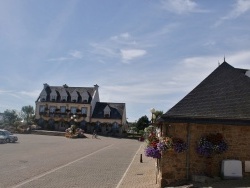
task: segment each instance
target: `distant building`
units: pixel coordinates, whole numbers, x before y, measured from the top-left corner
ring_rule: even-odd
[[[103,134],[121,134],[123,130],[127,130],[126,119],[126,108],[125,103],[100,102],[99,96],[98,85],[94,85],[94,87],[70,87],[66,85],[60,86],[49,86],[48,84],[44,84],[44,87],[36,101],[35,118],[38,124],[42,129],[49,130],[64,131],[68,128],[73,124],[75,124],[79,127],[83,129],[87,132],[93,132],[94,129]]]

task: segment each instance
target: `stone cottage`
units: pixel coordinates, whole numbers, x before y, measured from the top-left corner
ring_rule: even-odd
[[[250,176],[249,167],[246,166],[250,160],[250,74],[250,70],[235,68],[224,61],[221,65],[217,68],[195,88],[161,117],[158,121],[158,127],[160,128],[162,136],[178,137],[183,139],[187,143],[188,148],[185,152],[179,153],[168,151],[163,153],[159,163],[159,174],[158,179],[161,187],[183,181],[191,180],[192,176],[201,174],[214,177],[221,175],[221,164],[224,159],[236,159],[242,161],[242,168],[243,176]],[[216,153],[208,157],[200,155],[197,150],[200,139],[211,134],[220,134],[228,145],[226,152]]]

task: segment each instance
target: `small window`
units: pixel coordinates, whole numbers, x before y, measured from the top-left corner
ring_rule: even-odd
[[[83,114],[87,114],[87,108],[86,107],[82,107],[81,112]]]
[[[39,108],[39,112],[45,112],[45,106],[43,105],[42,104]]]
[[[50,109],[50,113],[54,113],[56,109],[56,107],[55,106],[51,106]]]
[[[67,100],[67,96],[61,96],[61,100],[62,102],[66,102]]]
[[[55,101],[56,100],[56,96],[54,95],[51,96],[51,101]]]
[[[61,114],[62,113],[66,113],[66,107],[65,106],[61,106],[60,109]]]
[[[71,107],[71,112],[72,114],[76,114],[76,112],[77,108],[75,107]]]

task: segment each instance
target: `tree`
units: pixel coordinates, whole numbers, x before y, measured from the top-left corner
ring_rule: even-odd
[[[3,118],[4,124],[13,125],[16,121],[20,120],[20,119],[16,111],[14,110],[10,110],[8,109],[4,111],[3,114]]]
[[[28,106],[23,106],[21,110],[21,115],[24,120],[24,122],[25,120],[27,124],[31,123],[32,118],[34,113],[34,109],[32,105],[31,107],[30,105]]]
[[[136,124],[137,129],[139,130],[143,130],[147,127],[149,126],[149,122],[150,122],[147,116],[145,115],[140,118],[138,120]]]
[[[155,119],[156,119],[163,115],[163,111],[158,111],[157,109],[154,114],[155,115]]]

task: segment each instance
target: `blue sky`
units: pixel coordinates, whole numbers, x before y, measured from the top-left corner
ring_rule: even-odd
[[[95,83],[99,85],[100,98],[102,102],[121,102],[126,103],[128,121],[132,122],[144,115],[150,116],[150,108],[166,112],[212,72],[218,66],[218,62],[222,63],[225,56],[227,62],[235,67],[250,69],[250,0],[225,0],[221,1],[213,0],[135,0],[45,0],[1,0],[0,5],[0,50],[1,54],[0,83],[0,112],[10,109],[21,110],[22,106],[31,105],[35,106],[35,101],[43,88],[43,84],[47,83],[52,86],[59,86],[63,85],[83,87],[92,87]]]

